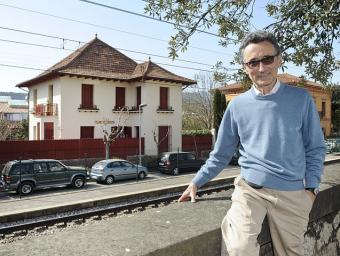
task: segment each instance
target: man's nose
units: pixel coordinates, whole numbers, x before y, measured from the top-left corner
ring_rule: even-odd
[[[261,62],[260,61],[258,70],[261,72],[265,70],[266,69],[266,65],[265,65]]]

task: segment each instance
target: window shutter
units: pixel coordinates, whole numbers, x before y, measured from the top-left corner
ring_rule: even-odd
[[[166,87],[160,87],[160,109],[168,109],[168,88]]]
[[[123,87],[116,87],[116,108],[120,108],[125,106],[125,88]]]
[[[80,133],[81,131],[80,137],[81,139],[90,138],[94,138],[94,127],[92,126],[81,126],[80,129],[81,129]]]
[[[137,87],[137,100],[136,98],[137,105],[137,109],[141,103],[141,87]]]
[[[52,122],[45,122],[44,125],[44,139],[47,140],[53,140],[54,138],[54,123]]]
[[[82,107],[85,108],[93,108],[93,85],[91,84],[82,84]]]

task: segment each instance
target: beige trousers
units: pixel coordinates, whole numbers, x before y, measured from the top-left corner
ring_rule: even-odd
[[[232,204],[223,221],[221,226],[222,232],[222,249],[221,256],[229,255],[232,256],[258,256],[260,247],[257,242],[257,238],[261,230],[262,224],[265,217],[267,214],[274,250],[275,256],[299,256],[303,255],[303,250],[304,234],[307,228],[309,218],[309,214],[313,204],[312,200],[305,190],[293,191],[280,191],[266,188],[256,189],[251,187],[239,176],[234,180],[235,189],[232,195]]]

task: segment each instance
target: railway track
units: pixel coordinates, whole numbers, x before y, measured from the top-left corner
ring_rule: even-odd
[[[37,218],[25,219],[18,221],[0,224],[0,238],[3,239],[10,235],[19,236],[23,236],[28,235],[29,231],[38,229],[45,230],[56,225],[59,227],[66,227],[71,223],[75,223],[79,224],[86,223],[86,221],[95,219],[100,220],[103,216],[112,217],[122,214],[130,214],[135,211],[142,211],[148,208],[154,207],[164,206],[178,200],[183,190],[183,185],[177,187],[173,187],[164,191],[164,194],[160,193],[156,196],[140,195],[139,193],[136,199],[131,198],[127,200],[123,199],[119,202],[104,204],[102,201],[100,206],[66,212],[59,212],[59,213],[46,216],[41,216]],[[205,187],[201,189],[197,192],[198,197],[207,194],[215,193],[233,188],[233,178],[223,179],[210,183]]]

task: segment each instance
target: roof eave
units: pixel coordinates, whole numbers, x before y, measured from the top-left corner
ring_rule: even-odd
[[[20,83],[15,86],[21,88],[24,87],[30,87],[42,82],[55,78],[61,75],[57,72],[52,72],[47,74],[46,74],[42,76],[39,76],[35,78],[31,79],[21,83]]]

